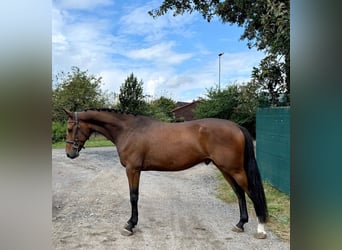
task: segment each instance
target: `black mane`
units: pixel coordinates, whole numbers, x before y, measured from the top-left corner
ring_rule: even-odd
[[[124,111],[120,109],[106,108],[89,108],[84,110],[86,113],[86,111],[90,111],[109,112],[119,113],[123,114],[132,115],[136,116],[137,115],[136,113],[132,113]]]

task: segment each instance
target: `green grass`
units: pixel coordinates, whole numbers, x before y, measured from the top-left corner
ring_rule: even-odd
[[[86,142],[84,146],[87,147],[98,147],[113,146],[113,143],[101,135],[97,135],[95,136],[91,136],[89,140]],[[55,149],[60,148],[64,148],[66,144],[65,141],[61,142],[60,142],[52,144],[52,148]]]
[[[287,242],[291,241],[290,240],[290,197],[284,193],[278,190],[268,183],[266,182],[263,183],[267,202],[270,219],[267,224],[267,228],[271,230],[281,239]],[[217,189],[217,197],[224,201],[228,203],[237,203],[237,198],[234,192],[230,186],[220,172],[218,176],[219,181],[219,185]],[[249,214],[255,215],[254,209],[252,203],[248,197],[247,200],[247,205]]]

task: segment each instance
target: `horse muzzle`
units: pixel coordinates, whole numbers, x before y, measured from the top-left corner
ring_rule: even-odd
[[[67,152],[66,153],[68,158],[69,158],[73,159],[78,157],[79,155],[79,153],[78,148],[72,147],[72,149],[71,149]]]

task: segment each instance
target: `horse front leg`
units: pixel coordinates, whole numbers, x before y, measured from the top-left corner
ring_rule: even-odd
[[[126,173],[128,178],[130,193],[131,212],[131,216],[130,218],[125,225],[123,234],[128,236],[133,234],[133,228],[137,225],[138,221],[138,208],[139,190],[140,170],[133,169],[129,168],[126,167]]]

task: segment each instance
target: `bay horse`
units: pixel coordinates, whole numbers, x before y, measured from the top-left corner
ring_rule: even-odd
[[[126,168],[126,173],[129,183],[131,210],[131,216],[124,228],[126,235],[131,235],[138,221],[139,180],[141,171],[177,171],[184,170],[203,162],[207,164],[211,162],[219,169],[236,194],[238,199],[240,214],[239,222],[233,228],[234,232],[244,232],[244,225],[248,220],[245,192],[253,203],[256,214],[258,220],[256,238],[267,238],[264,226],[268,219],[268,214],[266,200],[262,182],[255,157],[252,138],[246,129],[228,120],[209,118],[177,123],[166,123],[147,116],[143,116],[124,113],[113,109],[90,109],[79,112],[72,112],[65,110],[68,116],[66,143],[66,156],[72,159],[76,158],[90,136],[94,132],[98,132],[114,143],[117,149],[121,164]]]

